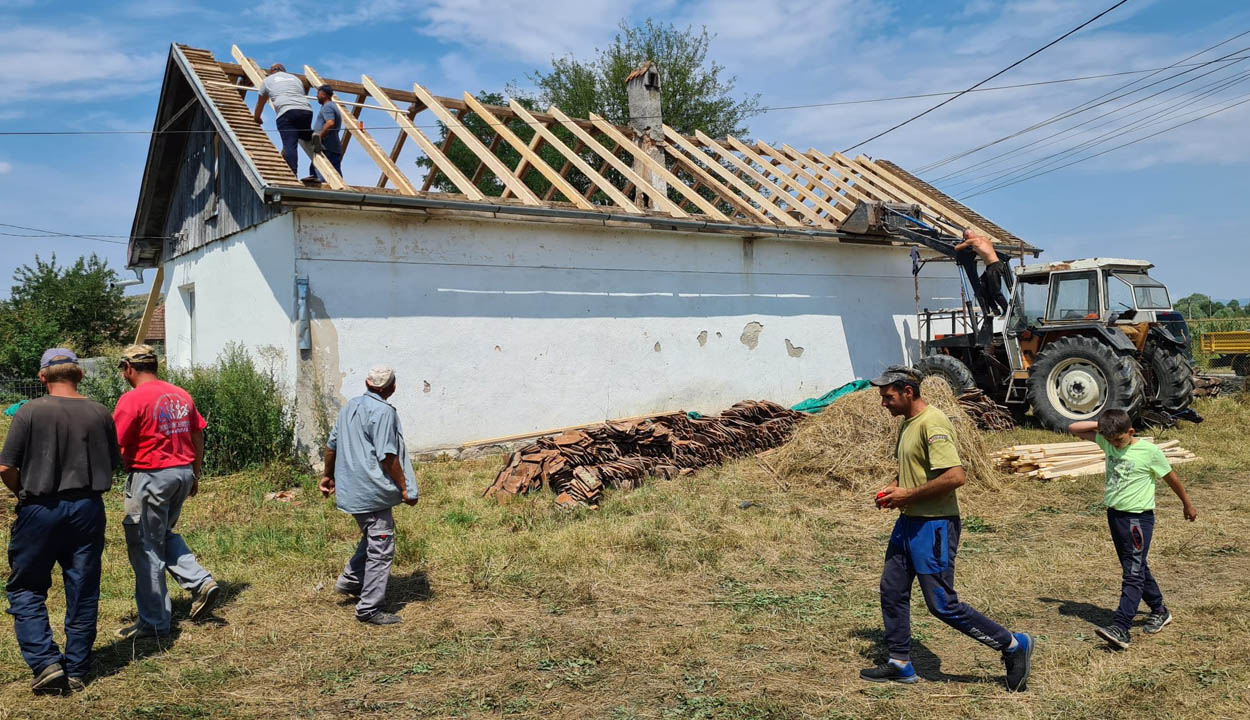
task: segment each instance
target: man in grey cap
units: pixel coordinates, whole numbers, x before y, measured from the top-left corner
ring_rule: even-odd
[[[888,367],[883,375],[870,381],[880,392],[882,406],[895,417],[903,417],[896,443],[898,477],[877,494],[877,507],[902,510],[888,542],[880,587],[882,614],[889,659],[881,665],[861,671],[860,678],[874,682],[915,683],[918,678],[911,662],[910,592],[914,581],[918,581],[930,614],[952,627],[1002,654],[1008,691],[1026,690],[1035,640],[1027,633],[1013,633],[958,599],[954,586],[954,566],[961,528],[956,489],[965,483],[965,475],[959,455],[954,428],[947,415],[921,398],[921,375],[913,368],[897,365]]]
[[[24,404],[15,415],[0,454],[0,478],[19,500],[7,550],[11,572],[5,590],[21,654],[35,675],[31,689],[38,694],[82,690],[89,667],[96,634],[102,553],[105,543],[106,518],[102,494],[110,489],[113,471],[122,464],[114,424],[108,409],[76,392],[83,375],[76,354],[65,348],[51,348],[42,354],[39,375],[49,394]],[[60,564],[66,598],[64,654],[54,641],[45,602],[52,582],[52,569]]]
[[[310,140],[313,116],[306,92],[304,80],[286,71],[282,63],[274,63],[258,90],[260,98],[270,98],[277,114],[276,123],[282,142],[282,155],[294,174],[298,175],[298,140]],[[253,117],[258,124],[262,123],[262,113],[265,103],[258,103]]]
[[[339,414],[325,449],[323,478],[319,486],[324,497],[335,492],[337,508],[355,518],[361,532],[361,538],[354,554],[335,583],[335,590],[341,594],[358,596],[356,619],[379,626],[401,622],[399,616],[382,610],[394,554],[394,522],[392,508],[401,503],[415,505],[419,499],[416,479],[407,452],[397,411],[387,400],[396,390],[395,371],[386,365],[371,369],[366,379],[366,393],[348,401]]]
[[[337,105],[333,100],[333,88],[326,83],[317,88],[317,101],[321,106],[316,115],[313,125],[314,147],[321,150],[341,176],[341,161],[343,152],[339,133],[342,126],[342,115]],[[324,180],[314,167],[312,172],[318,180]]]

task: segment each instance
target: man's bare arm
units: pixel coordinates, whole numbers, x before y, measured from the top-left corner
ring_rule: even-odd
[[[2,465],[0,465],[0,479],[2,479],[5,486],[16,496],[19,494],[20,486],[20,472],[18,468]]]
[[[901,507],[910,503],[944,495],[964,485],[966,480],[966,475],[963,466],[956,466],[945,470],[939,476],[928,481],[919,487],[910,489],[902,488],[893,485],[886,488],[879,502],[882,507],[891,508]]]
[[[336,450],[326,447],[324,454],[324,462],[323,477],[319,484],[319,489],[325,498],[335,490],[335,478]]]
[[[407,503],[411,500],[408,496],[407,489],[407,480],[402,467],[401,462],[397,455],[388,453],[384,459],[380,464],[385,473],[399,489],[401,493],[402,500]]]
[[[954,246],[954,250],[957,251],[965,250],[974,246],[973,240],[965,240]]]
[[[1068,431],[1074,435],[1088,441],[1094,441],[1098,433],[1097,431],[1098,425],[1097,421],[1091,420],[1087,421],[1080,421],[1072,423],[1068,426]]]

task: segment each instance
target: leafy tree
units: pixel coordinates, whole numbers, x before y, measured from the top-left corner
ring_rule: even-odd
[[[14,273],[10,299],[0,302],[0,374],[18,377],[31,377],[37,369],[40,354],[50,346],[67,346],[84,356],[92,355],[98,348],[123,342],[130,327],[126,319],[126,310],[121,288],[116,286],[117,275],[104,261],[94,254],[87,258],[80,257],[73,265],[59,265],[54,254],[48,263],[36,256],[34,266],[24,265]]]

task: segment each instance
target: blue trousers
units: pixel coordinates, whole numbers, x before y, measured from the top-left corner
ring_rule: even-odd
[[[325,155],[340,176],[342,175],[341,162],[343,151],[340,137],[336,131],[328,134],[323,140],[323,151]],[[310,164],[310,174],[320,180],[324,181],[324,179],[314,166]]]
[[[1161,591],[1148,566],[1147,556],[1153,532],[1154,520],[1153,510],[1140,513],[1127,513],[1108,508],[1107,513],[1109,526],[1115,548],[1122,567],[1122,584],[1120,601],[1112,623],[1124,631],[1128,630],[1142,600],[1144,600],[1152,612],[1165,610]]]
[[[276,124],[282,143],[282,155],[294,174],[298,175],[298,139],[309,140],[311,136],[311,125],[313,117],[311,110],[290,110],[277,117]]]
[[[105,542],[106,515],[102,499],[96,493],[75,499],[50,498],[25,501],[19,504],[11,532],[8,554],[11,573],[6,586],[8,613],[14,617],[16,636],[22,657],[36,675],[52,663],[61,663],[66,674],[76,677],[86,676],[96,635],[102,554]],[[53,566],[60,564],[66,597],[65,632],[65,651],[63,655],[53,638],[46,606],[47,593],[52,583]]]
[[[911,633],[910,628],[910,596],[913,580],[918,579],[929,613],[952,627],[995,650],[1006,650],[1013,638],[1009,631],[959,600],[954,587],[954,565],[961,528],[960,517],[918,518],[900,515],[889,540],[880,586],[882,611],[886,640],[891,659],[910,660]]]

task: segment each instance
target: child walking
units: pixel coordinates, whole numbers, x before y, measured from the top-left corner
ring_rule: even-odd
[[[1147,556],[1153,532],[1156,481],[1162,478],[1182,502],[1185,520],[1196,520],[1197,513],[1177,475],[1159,447],[1143,439],[1135,438],[1131,419],[1124,410],[1112,409],[1102,413],[1098,420],[1072,423],[1068,431],[1081,438],[1096,442],[1106,455],[1106,484],[1104,498],[1112,540],[1122,567],[1121,597],[1111,625],[1096,628],[1095,633],[1117,649],[1128,649],[1130,642],[1129,627],[1143,599],[1151,612],[1142,628],[1144,632],[1152,634],[1160,631],[1173,620],[1147,562]]]

